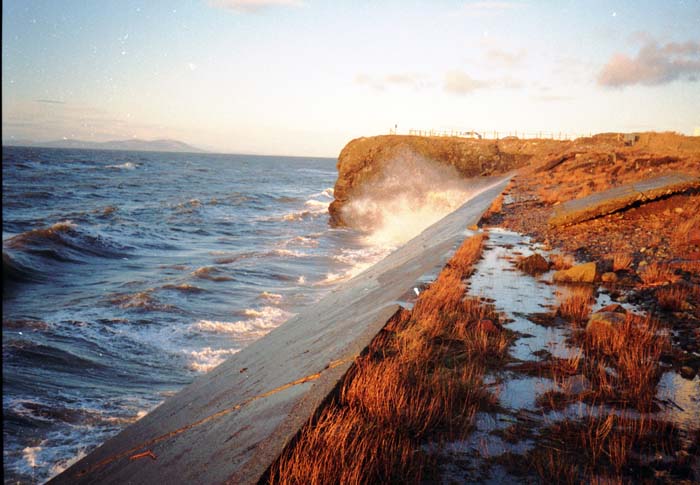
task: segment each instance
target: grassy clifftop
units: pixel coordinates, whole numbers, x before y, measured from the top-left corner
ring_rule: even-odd
[[[589,157],[615,160],[631,157],[680,157],[700,154],[700,138],[683,136],[673,133],[640,133],[632,144],[626,144],[624,135],[614,133],[606,133],[571,141],[563,140],[506,138],[499,140],[482,140],[453,137],[429,137],[398,135],[388,135],[358,138],[351,141],[341,151],[337,164],[338,176],[335,187],[335,199],[329,209],[332,225],[344,225],[342,207],[347,203],[361,186],[381,176],[385,167],[393,161],[400,160],[408,154],[453,167],[464,177],[470,177],[502,174],[526,166],[537,166],[548,163],[557,163],[557,158]]]
[[[335,187],[335,199],[330,208],[332,224],[343,224],[341,208],[351,197],[356,188],[380,175],[385,165],[408,153],[442,164],[453,166],[461,174],[466,177],[501,174],[525,165],[535,155],[549,152],[559,149],[570,142],[550,140],[521,140],[515,139],[493,140],[482,140],[453,137],[430,137],[395,135],[364,137],[350,141],[341,152],[337,163],[338,177]]]

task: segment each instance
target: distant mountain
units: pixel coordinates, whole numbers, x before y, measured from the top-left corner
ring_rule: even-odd
[[[167,139],[151,140],[130,139],[126,140],[118,140],[102,142],[96,142],[68,139],[43,142],[37,142],[25,140],[19,140],[3,141],[3,145],[16,146],[25,146],[55,148],[89,149],[104,150],[146,151],[173,152],[184,152],[201,153],[205,151],[180,141]]]

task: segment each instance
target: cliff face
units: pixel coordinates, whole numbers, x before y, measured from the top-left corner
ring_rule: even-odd
[[[394,135],[357,138],[351,141],[342,150],[337,163],[338,177],[335,187],[335,199],[329,207],[332,225],[344,225],[342,209],[361,186],[381,176],[385,167],[389,164],[400,160],[407,155],[418,156],[435,163],[454,167],[461,176],[470,177],[502,174],[527,164],[533,156],[558,151],[572,143],[567,141],[545,140],[520,140],[516,139],[488,140],[469,139],[453,137],[429,137]]]

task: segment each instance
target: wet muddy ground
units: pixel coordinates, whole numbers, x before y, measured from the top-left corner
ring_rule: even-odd
[[[466,439],[434,447],[440,457],[440,473],[443,483],[493,483],[542,481],[557,475],[561,481],[600,478],[627,480],[691,482],[700,479],[700,461],[698,457],[698,424],[700,420],[700,377],[682,378],[669,364],[659,363],[655,368],[656,390],[650,411],[640,411],[632,406],[618,405],[575,397],[593,394],[592,384],[579,370],[584,351],[579,344],[582,330],[559,316],[555,310],[577,287],[552,283],[552,270],[533,277],[515,268],[517,261],[536,252],[550,258],[540,245],[517,233],[499,229],[492,229],[482,255],[468,283],[468,294],[485,298],[503,315],[506,329],[515,332],[516,338],[510,349],[511,361],[498,371],[491,373],[486,381],[498,397],[496,409],[477,413],[474,430]],[[599,436],[600,458],[582,449],[577,457],[572,452],[584,429],[602,429],[601,434],[609,428],[608,434]],[[594,313],[613,302],[603,287],[591,287],[594,299],[589,310]],[[563,375],[546,371],[550,362],[574,362],[573,370]],[[647,430],[635,432],[638,423],[647,423],[665,438],[657,441],[647,439]],[[550,395],[569,395],[568,401],[553,407]],[[629,313],[643,315],[643,311],[628,303],[622,305]],[[623,460],[614,453],[619,440],[626,449]],[[666,335],[669,330],[662,325],[658,332]]]

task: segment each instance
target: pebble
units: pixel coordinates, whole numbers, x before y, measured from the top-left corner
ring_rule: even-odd
[[[682,366],[680,370],[680,374],[683,378],[691,380],[695,377],[696,373],[695,369],[689,366]]]

